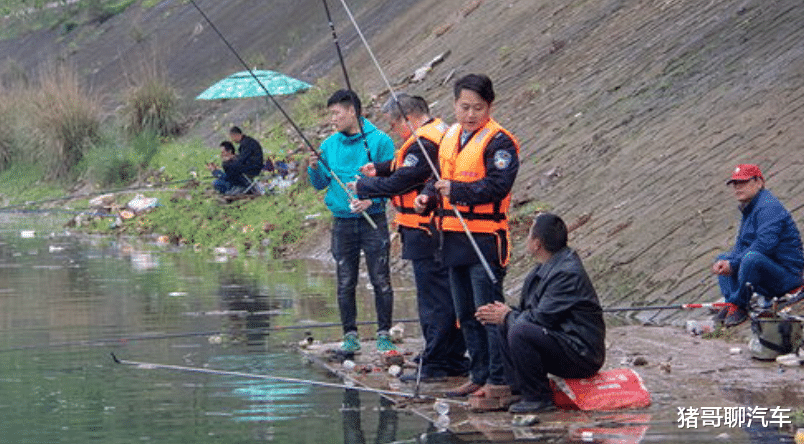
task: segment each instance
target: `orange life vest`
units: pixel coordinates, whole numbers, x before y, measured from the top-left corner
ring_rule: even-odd
[[[392,172],[404,166],[404,162],[410,148],[418,144],[416,136],[429,141],[438,146],[442,139],[448,128],[447,124],[437,118],[415,130],[412,136],[408,138],[396,152],[395,157],[391,165]],[[393,196],[391,200],[397,211],[394,221],[399,225],[411,228],[423,228],[429,225],[430,217],[421,215],[414,210],[414,201],[418,194],[419,189],[414,189],[404,194]],[[430,159],[435,162],[437,159]]]
[[[483,179],[486,175],[484,152],[491,140],[501,132],[508,136],[514,143],[518,156],[520,147],[516,138],[491,118],[482,128],[478,129],[460,150],[461,125],[457,124],[451,126],[442,141],[439,151],[439,157],[442,179],[458,182],[475,182]],[[461,205],[455,205],[472,233],[487,233],[508,236],[507,212],[510,204],[511,197],[510,193],[500,202],[496,202],[469,206]],[[448,198],[442,197],[442,223],[441,228],[446,231],[463,231],[463,227],[454,213],[453,208]],[[507,264],[509,254],[506,252],[505,257],[500,258],[502,265]]]

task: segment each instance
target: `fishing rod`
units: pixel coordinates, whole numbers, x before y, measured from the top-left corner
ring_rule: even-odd
[[[112,338],[105,338],[90,340],[85,340],[62,342],[45,345],[26,345],[0,349],[0,353],[5,352],[32,350],[51,348],[102,346],[112,344],[123,344],[135,341],[170,339],[189,337],[210,336],[232,333],[231,331],[221,330],[203,331],[170,333],[156,334],[147,334],[124,336]],[[339,322],[333,322],[331,323],[302,324],[238,330],[233,333],[237,334],[267,334],[271,332],[294,330],[306,330],[310,329],[339,327],[343,324]],[[399,319],[394,322],[403,323],[418,323],[419,319]],[[377,323],[377,321],[358,321],[355,325],[372,325]]]
[[[677,309],[715,308],[724,308],[729,306],[731,304],[724,302],[719,302],[715,303],[694,303],[670,305],[658,306],[648,306],[626,307],[610,307],[601,309],[604,312],[613,312],[636,311],[658,310]]]
[[[311,152],[318,158],[318,162],[320,162],[341,187],[350,199],[356,199],[347,187],[337,175],[324,160],[320,153],[316,151],[312,144],[288,113],[284,109],[266,87],[232,45],[224,36],[202,9],[198,5],[195,0],[190,0],[190,2],[198,11],[205,20],[249,73],[265,93],[268,100],[270,100],[287,120],[291,125]],[[376,222],[364,211],[360,212],[373,229],[377,229]]]
[[[342,52],[340,46],[336,31],[332,19],[328,5],[327,0],[322,0],[323,2],[326,13],[329,26],[330,27],[333,40],[343,73],[347,89],[354,92],[352,88]],[[358,126],[368,158],[369,162],[373,162],[365,133],[364,131],[361,117],[358,114],[357,119]],[[353,100],[353,108],[357,110],[356,104]]]
[[[295,378],[266,375],[233,371],[220,370],[176,365],[153,363],[120,359],[113,353],[110,354],[114,362],[122,365],[133,366],[139,369],[158,369],[184,372],[188,372],[219,376],[232,376],[244,378],[266,380],[280,382],[309,385],[319,387],[335,388],[340,389],[348,389],[390,396],[398,396],[406,398],[412,398],[428,400],[438,400],[446,402],[458,403],[462,405],[466,402],[446,399],[428,395],[417,395],[409,392],[378,389],[362,386],[341,384]]]
[[[357,23],[345,0],[340,0],[350,20],[355,28],[357,33],[367,50],[367,51],[401,113],[407,127],[415,137],[420,148],[437,181],[441,179],[439,172],[424,146],[420,137],[416,135],[411,123],[407,115],[402,108],[397,98],[397,94],[389,81]],[[467,236],[483,267],[492,282],[496,284],[497,279],[484,255],[482,253],[474,237],[460,211],[453,204],[452,208],[455,215]]]

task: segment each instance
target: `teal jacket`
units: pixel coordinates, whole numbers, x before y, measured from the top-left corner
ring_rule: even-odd
[[[352,213],[350,209],[350,201],[348,195],[329,173],[331,169],[344,184],[355,181],[361,166],[371,162],[377,163],[391,161],[394,156],[394,147],[393,142],[387,134],[378,129],[366,119],[361,117],[363,128],[371,155],[370,161],[361,134],[348,135],[338,132],[325,139],[320,146],[321,158],[316,169],[308,167],[311,185],[319,190],[327,189],[325,197],[325,203],[334,216],[340,218],[354,218],[361,217],[360,213]],[[366,212],[370,214],[385,212],[385,205],[386,199],[382,198],[372,199],[374,203]],[[325,167],[322,162],[330,168]]]

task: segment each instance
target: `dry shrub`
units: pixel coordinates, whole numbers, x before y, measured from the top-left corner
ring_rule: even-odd
[[[32,155],[37,162],[45,166],[47,176],[51,179],[66,179],[72,168],[80,162],[90,147],[101,139],[101,112],[100,99],[82,88],[79,79],[74,71],[63,66],[54,69],[43,70],[38,90],[31,91],[30,113],[26,117],[30,126],[26,135],[34,144]]]
[[[179,116],[179,96],[175,88],[170,85],[166,77],[155,61],[150,64],[142,64],[139,69],[139,73],[128,78],[131,85],[125,98],[126,130],[129,135],[135,136],[143,132],[152,132],[162,137],[176,136],[180,133]]]
[[[8,167],[14,158],[15,150],[15,128],[17,104],[17,92],[0,87],[0,172]]]

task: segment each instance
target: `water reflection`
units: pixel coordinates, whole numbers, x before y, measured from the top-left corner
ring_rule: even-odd
[[[270,317],[271,304],[268,297],[259,293],[258,287],[254,279],[238,274],[225,274],[220,277],[220,297],[222,308],[231,313],[228,317],[230,335],[236,341],[244,341],[250,351],[258,351],[265,346],[268,333],[266,329],[271,326]]]
[[[359,391],[347,389],[343,395],[343,404],[341,409],[343,421],[344,441],[345,444],[365,444],[366,442],[361,421],[361,410],[360,395]],[[394,403],[384,397],[380,397],[378,425],[376,435],[376,444],[390,443],[396,441],[398,418],[398,413],[394,408]]]

